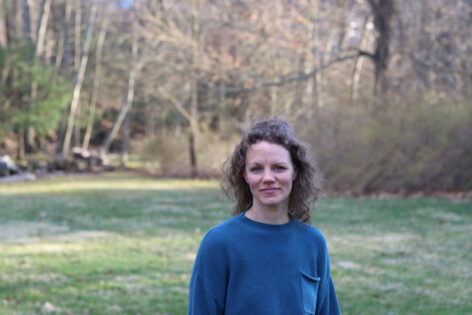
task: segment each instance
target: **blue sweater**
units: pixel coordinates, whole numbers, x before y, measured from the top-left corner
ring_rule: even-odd
[[[253,221],[242,214],[239,214],[211,229],[203,238],[195,260],[190,286],[188,315],[211,315],[215,314],[238,315],[275,315],[340,314],[334,286],[330,273],[328,252],[325,239],[319,230],[294,219],[285,224],[279,225],[266,224]]]

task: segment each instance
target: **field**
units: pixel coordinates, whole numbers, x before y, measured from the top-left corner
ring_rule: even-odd
[[[199,242],[208,228],[229,217],[230,204],[221,193],[218,182],[162,179],[155,179],[124,174],[64,177],[25,183],[0,184],[0,314],[186,314],[188,283],[193,261]],[[326,236],[331,254],[332,272],[343,314],[472,314],[472,201],[452,201],[435,199],[365,198],[350,199],[329,197],[320,202],[312,221]]]

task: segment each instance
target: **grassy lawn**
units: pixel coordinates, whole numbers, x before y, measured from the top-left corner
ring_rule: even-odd
[[[220,192],[218,182],[154,179],[122,174],[68,177],[24,183],[0,184],[0,314],[186,314],[188,282],[195,253],[205,231],[229,216],[230,205]],[[312,222],[327,236],[331,254],[332,272],[343,314],[472,314],[472,201],[452,201],[429,199],[327,198],[320,202]]]

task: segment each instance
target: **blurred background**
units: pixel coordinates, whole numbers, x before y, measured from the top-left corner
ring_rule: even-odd
[[[468,0],[335,0],[193,0],[181,1],[159,0],[0,0],[0,156],[8,156],[18,168],[40,173],[62,170],[90,170],[93,166],[110,163],[162,175],[194,177],[216,176],[243,129],[253,120],[271,115],[277,115],[291,122],[300,136],[313,147],[326,178],[327,188],[356,194],[383,191],[401,193],[472,190],[472,102],[470,89],[472,78],[472,2]]]
[[[0,0],[0,314],[186,314],[191,269],[200,240],[209,228],[230,217],[231,202],[223,196],[218,181],[222,165],[251,121],[276,115],[290,122],[299,136],[311,146],[323,172],[328,193],[317,205],[312,223],[322,231],[328,241],[333,276],[343,314],[472,314],[472,91],[472,0]],[[103,172],[129,169],[137,172]]]

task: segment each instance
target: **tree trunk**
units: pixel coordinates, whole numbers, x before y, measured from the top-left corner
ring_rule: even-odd
[[[70,0],[65,0],[65,7],[63,21],[62,25],[62,29],[60,33],[60,38],[58,42],[58,50],[56,55],[55,66],[55,73],[59,73],[60,70],[63,64],[66,69],[71,65],[70,61],[69,38],[67,30],[69,29],[71,17],[71,12],[72,10]]]
[[[142,63],[137,61],[137,55],[138,49],[137,44],[137,40],[135,36],[133,36],[132,49],[131,67],[128,80],[128,85],[126,97],[121,110],[111,130],[104,141],[100,149],[103,153],[107,153],[112,142],[116,136],[127,114],[130,110],[132,105],[133,100],[135,91],[135,86],[136,78],[142,66]]]
[[[24,132],[21,130],[19,130],[18,133],[18,138],[17,155],[17,159],[20,160],[24,159],[25,155],[24,144]]]
[[[128,159],[129,138],[130,134],[130,124],[131,114],[130,110],[132,105],[134,94],[137,68],[141,66],[137,62],[137,58],[138,50],[137,41],[136,26],[133,24],[132,35],[133,35],[132,42],[132,62],[131,67],[136,70],[132,83],[131,89],[131,93],[126,102],[128,106],[126,106],[125,115],[123,123],[122,134],[121,150],[120,159],[120,164],[121,168],[126,168],[126,166]],[[137,21],[134,18],[133,23]]]
[[[7,47],[8,43],[8,39],[7,32],[8,28],[7,27],[7,18],[6,16],[7,12],[3,12],[3,9],[1,13],[0,11],[0,48],[3,47]]]
[[[152,137],[156,135],[156,123],[157,113],[156,106],[152,103],[149,102],[149,98],[147,94],[145,97],[145,124],[146,136],[148,137]]]
[[[23,33],[23,37],[26,41],[30,42],[31,40],[31,31],[30,14],[30,10],[29,1],[27,0],[23,0],[23,11],[22,9],[23,18],[22,16],[23,22],[23,29],[22,27]]]
[[[17,1],[13,1],[13,9],[14,15],[11,27],[9,27],[8,32],[9,32],[11,36],[10,40],[17,40],[21,38],[23,38],[23,20],[24,2]]]
[[[82,1],[75,1],[74,4],[75,4],[74,25],[74,69],[77,71],[79,68],[81,60],[81,7]]]
[[[45,34],[47,29],[51,0],[43,0],[40,9],[40,14],[38,18],[37,35],[35,36],[36,40],[34,58],[33,62],[37,62],[36,58],[37,59],[42,55],[44,48],[44,44]],[[33,127],[29,126],[26,131],[25,146],[27,152],[34,152],[38,150],[35,139],[36,137],[36,132]],[[36,101],[37,97],[37,82],[33,79],[31,83],[30,93],[29,106],[35,106]]]
[[[72,8],[71,5],[71,0],[65,0],[64,16],[62,21],[62,29],[60,33],[60,37],[59,41],[58,50],[56,57],[55,64],[55,75],[59,74],[62,67],[69,69],[71,64],[71,59],[70,55],[69,42],[68,30],[70,26]],[[63,147],[67,126],[65,121],[61,119],[58,127],[56,133],[56,147],[55,149],[57,158],[55,160],[61,160],[67,157],[62,155],[62,152],[69,152],[68,151],[64,151],[64,147]],[[65,117],[67,114],[67,110],[65,109],[61,111],[61,116]]]
[[[319,38],[316,25],[316,21],[319,14],[319,9],[316,1],[311,6],[312,12],[309,19],[307,27],[308,27],[308,36],[309,40],[306,51],[307,58],[305,65],[304,73],[310,73],[315,67],[320,65],[321,61],[318,55],[319,49]],[[321,93],[319,87],[322,78],[316,73],[307,79],[303,96],[303,103],[305,103],[308,109],[306,114],[311,120],[320,104]]]
[[[120,157],[120,165],[122,168],[126,168],[126,166],[128,159],[129,138],[130,132],[130,112],[129,109],[126,113],[125,118],[123,123],[122,134],[121,152]]]
[[[70,35],[70,30],[73,24],[72,21],[72,6],[73,0],[65,0],[65,9],[64,28],[63,33],[64,37],[63,46],[63,58],[61,58],[60,63],[62,64],[62,68],[71,71],[67,73],[73,73],[72,69],[73,67],[73,46],[72,39]]]
[[[107,32],[108,20],[107,9],[109,5],[105,4],[105,11],[103,15],[103,19],[101,25],[96,48],[95,71],[94,80],[92,89],[92,93],[89,106],[89,113],[88,118],[87,125],[82,146],[83,150],[87,150],[89,145],[91,136],[92,134],[94,118],[96,110],[96,105],[101,82],[102,76],[102,67],[103,51],[103,47]]]
[[[76,111],[75,115],[75,119],[73,131],[72,136],[72,141],[71,139],[72,145],[70,146],[75,147],[80,146],[80,139],[81,141],[80,132],[80,119],[82,107],[82,102],[79,100]]]
[[[388,86],[386,75],[386,71],[388,66],[389,54],[391,35],[391,20],[394,13],[394,0],[369,0],[369,3],[372,9],[374,16],[374,25],[378,33],[375,52],[373,56],[375,68],[375,86],[374,95],[383,95],[387,92]]]
[[[90,15],[89,22],[87,26],[87,30],[86,35],[83,46],[83,53],[80,61],[80,65],[77,74],[70,109],[67,126],[65,137],[62,150],[64,157],[68,156],[70,144],[74,123],[75,116],[79,101],[80,97],[80,94],[84,77],[87,63],[90,44],[95,23],[95,18],[97,10],[97,5],[94,0],[92,3]]]
[[[82,20],[82,1],[74,1],[75,8],[74,13],[74,70],[79,69],[81,60],[81,42]],[[80,117],[80,113],[82,109],[81,107],[81,103],[79,100],[75,116],[75,121],[73,131],[73,146],[80,146],[80,123],[79,125]]]
[[[38,20],[39,26],[38,24],[37,31],[38,29],[37,34],[36,38],[37,38],[35,54],[37,57],[42,55],[44,48],[45,36],[48,24],[48,22],[50,11],[51,0],[43,0],[42,3],[40,12],[40,16]]]
[[[32,43],[31,18],[31,4],[29,0],[23,0],[23,17],[22,15],[23,21],[23,37],[28,43]],[[25,126],[23,130],[22,129],[23,138],[19,145],[23,146],[22,151],[23,155],[32,151],[34,136],[34,129],[29,126]],[[32,83],[32,86],[28,87],[28,89],[25,85],[24,89],[23,106],[27,108],[31,107],[32,105],[34,94],[34,83]],[[33,55],[28,55],[28,60],[32,65],[33,59]]]
[[[29,4],[29,9],[30,27],[30,31],[31,41],[34,43],[38,42],[37,41],[37,28],[39,25],[39,14],[37,6],[39,1],[35,0],[27,0]]]
[[[351,77],[351,86],[350,101],[352,107],[358,99],[359,91],[359,86],[360,76],[365,59],[361,56],[357,56],[354,61],[354,65]],[[361,50],[368,45],[370,37],[370,33],[368,29],[368,26],[370,22],[370,18],[367,17],[364,22],[362,31],[361,35],[360,48]]]
[[[195,179],[198,175],[197,161],[195,143],[195,139],[193,130],[192,129],[189,133],[189,154],[191,170],[191,177]]]
[[[192,90],[190,108],[190,127],[189,150],[191,173],[192,178],[198,177],[198,165],[197,150],[199,138],[198,121],[198,78],[197,70],[200,54],[200,0],[192,0],[192,10],[191,33],[193,41],[192,50],[192,60],[193,76],[191,86]]]
[[[191,100],[191,104],[190,113],[191,117],[190,124],[189,149],[189,153],[191,172],[191,177],[195,179],[198,175],[198,171],[197,148],[197,142],[199,138],[198,123],[198,86],[197,82],[193,82],[193,88]]]
[[[104,153],[107,153],[112,142],[116,136],[124,120],[127,113],[131,108],[135,90],[135,85],[136,75],[137,69],[131,69],[128,81],[128,87],[126,97],[122,108],[113,126],[111,131],[110,131],[101,147],[101,151]]]

